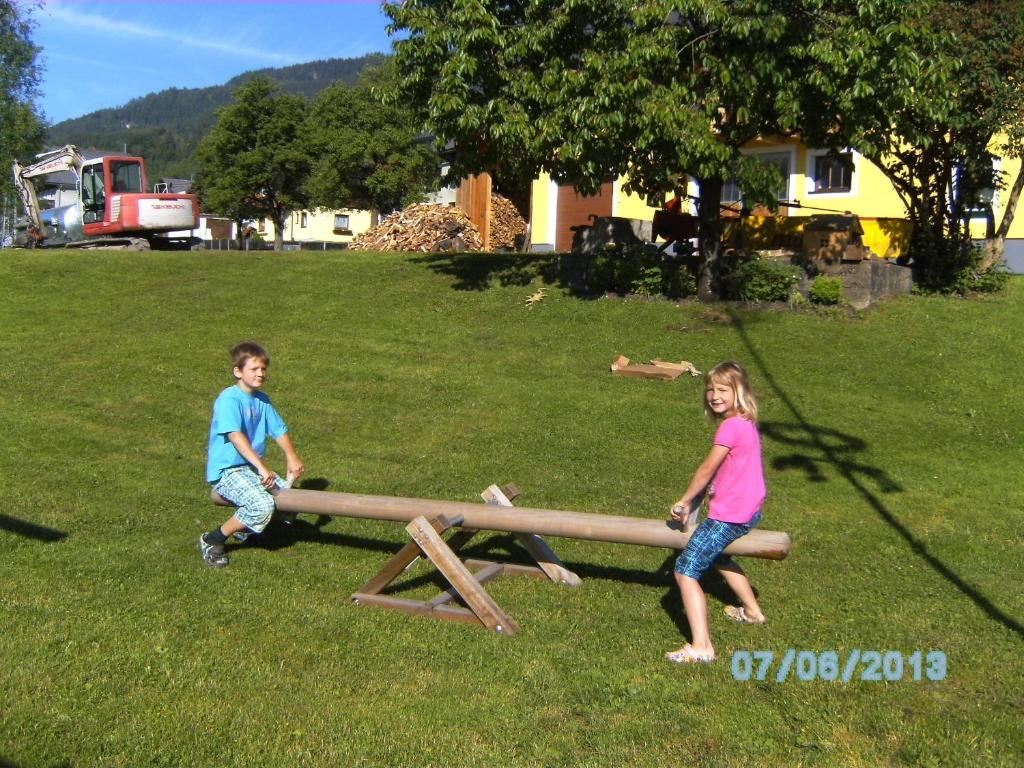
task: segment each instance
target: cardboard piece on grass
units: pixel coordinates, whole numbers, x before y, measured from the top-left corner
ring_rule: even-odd
[[[677,363],[668,362],[657,359],[652,360],[647,364],[631,364],[629,358],[620,355],[611,363],[611,371],[614,376],[622,376],[661,379],[670,381],[676,379],[685,372],[690,373],[691,376],[701,376],[701,372],[691,363],[687,361],[681,361]]]

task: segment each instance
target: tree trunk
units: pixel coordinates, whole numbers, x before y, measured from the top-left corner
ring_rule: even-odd
[[[699,250],[702,258],[700,272],[698,279],[698,299],[703,302],[716,301],[719,297],[719,261],[721,250],[721,227],[720,211],[723,183],[722,179],[701,179],[698,217],[699,227],[698,238]]]
[[[1005,251],[1005,240],[1014,219],[1016,208],[1024,188],[1024,162],[1021,167],[1010,189],[998,229],[991,226],[984,245],[985,258],[981,266],[982,270],[987,270],[1002,259]],[[990,207],[988,215],[992,215]]]
[[[1016,208],[1024,188],[1024,159],[1012,186],[1009,192],[998,229],[996,230],[995,237],[1000,241],[1005,240],[1014,219]]]
[[[246,239],[245,235],[246,227],[244,221],[240,218],[233,221],[236,227],[238,250],[246,250]]]
[[[287,219],[290,212],[286,210],[274,210],[275,233],[274,244],[274,251],[278,252],[283,251],[284,231]]]

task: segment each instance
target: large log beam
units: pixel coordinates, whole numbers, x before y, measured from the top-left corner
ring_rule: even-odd
[[[428,518],[443,514],[450,519],[462,516],[464,528],[549,536],[674,549],[682,549],[690,538],[677,523],[663,519],[647,519],[590,513],[519,507],[510,508],[466,502],[421,499],[293,489],[276,492],[276,509],[285,512],[374,519],[409,523],[422,514]],[[728,554],[782,560],[789,554],[791,542],[787,533],[755,529],[734,542],[724,551]],[[227,506],[231,504],[213,492],[214,502]]]

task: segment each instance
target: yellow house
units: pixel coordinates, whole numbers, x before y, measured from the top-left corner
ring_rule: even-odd
[[[358,235],[376,225],[378,216],[376,212],[356,209],[341,209],[332,211],[317,210],[292,212],[286,223],[283,235],[286,242],[303,243],[325,243],[334,244],[349,243]],[[265,240],[273,240],[276,230],[274,224],[268,219],[262,219],[257,222],[257,230]]]
[[[756,248],[770,248],[782,241],[798,242],[807,217],[820,213],[852,213],[858,215],[865,230],[864,241],[877,255],[892,258],[905,254],[910,232],[903,203],[888,180],[874,164],[855,151],[845,153],[847,162],[839,162],[826,151],[807,148],[798,139],[785,138],[753,142],[743,151],[779,168],[785,181],[777,196],[788,204],[781,207],[777,216],[751,216],[744,221],[743,236],[745,245]],[[605,182],[597,196],[580,198],[570,186],[560,185],[544,174],[533,182],[531,192],[531,249],[535,251],[570,250],[574,226],[590,224],[592,216],[612,216],[651,221],[658,205],[622,190],[624,179]],[[1024,217],[1019,217],[1011,229],[1007,249],[1008,260],[1012,263],[1016,249],[1020,249],[1021,267],[1024,272]],[[735,183],[727,183],[723,190],[723,203],[740,203],[740,191]],[[993,203],[997,223],[1002,214],[1001,207],[1007,195],[996,193]],[[1006,161],[1001,169],[1013,173],[1019,168],[1019,161]],[[696,198],[697,186],[691,181],[686,191]]]
[[[1024,200],[1018,205],[1015,217],[1007,235],[1004,254],[1008,265],[1011,271],[1018,274],[1024,274]],[[993,162],[996,169],[1004,174],[1007,185],[1011,184],[1022,169],[1022,160],[1010,158],[998,158]],[[992,205],[996,226],[1002,220],[1009,191],[1003,189],[994,191]],[[980,237],[983,232],[976,232]]]

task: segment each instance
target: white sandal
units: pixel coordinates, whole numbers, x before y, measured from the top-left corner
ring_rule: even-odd
[[[706,664],[712,663],[716,658],[713,653],[702,653],[695,650],[690,644],[686,644],[679,650],[665,653],[665,658],[674,663],[687,664],[693,664],[697,663]]]

